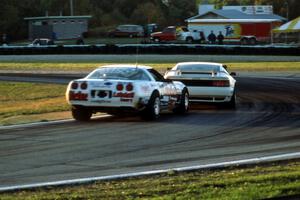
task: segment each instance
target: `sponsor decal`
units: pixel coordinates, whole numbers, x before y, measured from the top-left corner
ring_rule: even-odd
[[[228,25],[224,25],[224,31],[221,31],[224,33],[225,31],[225,37],[228,38],[236,38],[240,36],[241,34],[241,28],[239,24],[226,24]]]
[[[126,92],[122,93],[124,92],[117,92],[113,94],[113,97],[130,98],[133,98],[134,97],[134,93],[132,92],[128,93]]]
[[[164,94],[166,95],[170,95],[168,96],[172,95],[176,95],[176,93],[175,89],[169,87],[165,87],[164,90]]]

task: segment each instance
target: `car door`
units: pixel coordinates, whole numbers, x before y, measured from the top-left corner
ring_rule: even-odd
[[[176,88],[172,81],[165,79],[164,78],[160,73],[153,69],[149,69],[151,70],[148,70],[153,77],[156,81],[159,88],[160,95],[162,96],[162,100],[161,98],[162,103],[166,103],[167,105],[172,99],[173,101],[174,96],[176,96]]]
[[[163,31],[165,35],[165,39],[168,41],[176,40],[176,32],[175,28],[167,28]]]

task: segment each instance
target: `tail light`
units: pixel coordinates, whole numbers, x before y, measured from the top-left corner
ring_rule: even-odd
[[[81,83],[80,87],[82,90],[86,90],[88,86],[87,82],[82,82],[84,83]]]
[[[213,81],[213,86],[218,87],[229,87],[229,85],[230,85],[228,80],[217,80]]]
[[[133,86],[132,83],[130,83],[126,85],[126,90],[128,91],[132,91],[133,90]]]
[[[79,92],[78,93],[70,91],[69,94],[69,100],[83,101],[87,101],[88,97],[88,94]]]
[[[122,91],[124,87],[123,84],[119,83],[116,85],[116,89],[119,91]]]
[[[79,86],[77,82],[74,82],[71,84],[71,88],[74,90],[78,89],[78,85]]]

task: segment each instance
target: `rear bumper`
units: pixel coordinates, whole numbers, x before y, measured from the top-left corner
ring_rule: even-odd
[[[92,100],[84,101],[68,101],[69,104],[73,106],[81,106],[86,107],[94,111],[102,112],[111,111],[126,111],[130,112],[135,111],[139,111],[145,108],[145,105],[147,105],[148,101],[146,98],[138,97],[140,98],[128,99],[115,99],[117,98],[109,99],[96,100],[90,101]]]
[[[234,93],[234,88],[230,87],[188,87],[190,98],[190,102],[228,102],[230,101],[232,96]]]

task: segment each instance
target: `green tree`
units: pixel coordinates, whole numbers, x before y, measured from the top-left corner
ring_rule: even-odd
[[[141,4],[136,8],[131,16],[131,21],[136,21],[136,23],[141,24],[145,24],[157,22],[161,20],[162,20],[162,16],[161,12],[160,7],[157,6],[150,2],[148,2],[144,4]]]

